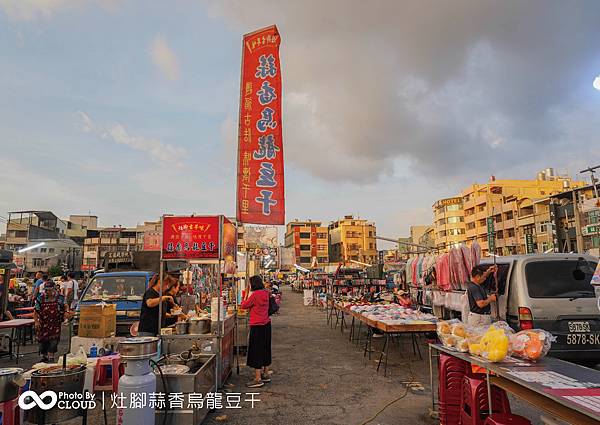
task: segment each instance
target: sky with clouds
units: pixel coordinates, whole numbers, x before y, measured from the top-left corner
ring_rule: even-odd
[[[0,189],[0,215],[19,209],[49,209],[61,216],[93,212],[103,225],[130,225],[157,218],[163,213],[234,213],[239,79],[242,34],[276,23],[282,36],[283,124],[286,167],[287,218],[330,220],[350,213],[376,221],[379,235],[394,237],[407,235],[409,225],[430,223],[432,202],[453,195],[469,183],[486,181],[491,174],[501,178],[533,178],[537,170],[550,166],[576,177],[583,167],[600,163],[600,93],[591,84],[600,73],[600,3],[596,1],[467,1],[251,0],[180,0],[153,2],[138,0],[0,0],[0,138],[2,147],[3,179]]]

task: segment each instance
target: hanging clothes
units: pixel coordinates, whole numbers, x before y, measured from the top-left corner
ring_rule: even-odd
[[[438,257],[436,261],[436,266],[437,284],[440,289],[447,291],[451,289],[450,281],[449,258],[449,254],[445,253]]]
[[[405,281],[409,286],[412,282],[412,265],[413,259],[411,258],[409,258],[406,263],[405,268]]]
[[[460,263],[461,265],[461,255],[458,249],[452,248],[449,253],[449,261],[450,277],[451,289],[457,290],[461,288]]]
[[[417,256],[414,261],[412,265],[412,269],[413,273],[412,274],[412,282],[411,282],[414,287],[417,287],[418,270],[419,256]]]
[[[473,241],[470,248],[471,250],[471,254],[473,265],[474,266],[479,265],[481,260],[481,248],[477,241],[475,241],[477,240]]]

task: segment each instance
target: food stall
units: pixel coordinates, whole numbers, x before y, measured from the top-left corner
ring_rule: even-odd
[[[162,279],[167,262],[186,260],[187,268],[182,271],[183,281],[180,311],[170,313],[187,315],[188,319],[161,329],[161,353],[166,364],[184,365],[188,362],[202,358],[208,359],[214,355],[214,389],[219,390],[231,372],[234,361],[234,344],[236,321],[237,297],[234,288],[230,290],[224,283],[225,276],[235,274],[236,243],[236,226],[223,215],[217,216],[162,216],[163,237],[162,241],[160,274]],[[169,374],[170,381],[184,380],[189,378],[185,373]],[[162,323],[162,315],[167,314],[160,303],[159,323]],[[208,369],[202,366],[204,380]],[[162,297],[162,286],[160,292]]]

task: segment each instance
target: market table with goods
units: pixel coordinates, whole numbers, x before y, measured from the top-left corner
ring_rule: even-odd
[[[387,375],[388,357],[388,352],[390,348],[390,339],[398,337],[402,334],[410,334],[414,355],[421,353],[416,335],[435,332],[437,319],[432,315],[391,303],[375,303],[344,301],[340,300],[333,303],[332,311],[335,311],[336,320],[335,327],[339,322],[342,333],[346,323],[345,315],[351,316],[349,340],[360,344],[362,326],[365,325],[367,332],[364,344],[364,355],[370,357],[373,350],[372,338],[375,333],[382,335],[384,341],[379,356],[377,371],[379,371],[383,360],[384,368],[384,375]],[[328,318],[328,322],[334,327],[333,320]]]
[[[528,402],[534,406],[572,424],[594,423],[600,420],[600,372],[547,356],[554,338],[549,332],[537,328],[515,332],[504,322],[497,322],[488,326],[470,327],[457,320],[437,322],[437,333],[441,344],[429,344],[429,358],[433,409],[438,411],[441,423],[453,424],[476,423],[480,420],[487,420],[486,424],[505,423],[531,423],[526,419],[512,414],[507,392]],[[437,404],[435,398],[433,356],[438,358]]]

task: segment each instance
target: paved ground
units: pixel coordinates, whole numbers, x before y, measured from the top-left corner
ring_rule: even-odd
[[[390,402],[407,395],[380,413],[370,424],[430,424],[437,423],[429,418],[430,392],[422,392],[417,394],[407,391],[403,381],[429,382],[429,374],[424,362],[417,362],[410,367],[410,362],[397,356],[390,358],[390,362],[399,365],[389,368],[387,378],[375,372],[376,365],[374,356],[371,361],[364,361],[362,349],[349,343],[347,331],[342,336],[339,326],[335,331],[326,326],[326,316],[324,311],[302,305],[302,295],[292,292],[286,287],[280,314],[273,318],[273,368],[275,372],[272,383],[260,389],[262,402],[253,410],[247,409],[235,411],[227,410],[211,414],[207,423],[217,425],[216,417],[225,413],[228,424],[281,424],[285,423],[304,424],[361,424],[371,419]],[[235,385],[232,391],[246,391],[244,385],[251,375],[251,371],[244,367],[239,376],[233,376],[229,381]]]
[[[326,326],[326,312],[302,305],[302,294],[292,293],[286,286],[280,314],[273,318],[273,382],[258,390],[261,401],[252,409],[246,406],[240,410],[226,409],[210,413],[205,424],[312,424],[433,424],[438,423],[429,417],[431,398],[429,387],[429,367],[426,359],[409,361],[406,352],[412,354],[408,339],[399,347],[393,346],[387,378],[382,372],[376,373],[375,355],[370,362],[364,359],[362,348],[349,344],[347,331],[342,336],[339,327],[334,330]],[[229,380],[228,391],[244,393],[248,391],[244,384],[250,379],[251,371],[243,366],[239,375],[234,374]],[[538,418],[538,413],[514,400],[512,404],[514,411],[530,418]],[[98,410],[90,413],[90,425],[104,424],[102,412]],[[37,361],[37,355],[30,355],[23,359],[21,367],[27,367]],[[425,387],[422,391],[406,389],[409,382]],[[108,410],[108,424],[115,424],[115,412]],[[0,366],[15,365],[7,359],[1,359]],[[82,423],[74,419],[68,425]],[[376,348],[383,342],[375,339]],[[423,345],[422,350],[426,356],[426,349]],[[63,343],[61,352],[67,348]]]
[[[302,305],[302,295],[292,292],[286,287],[280,315],[273,318],[273,366],[275,373],[272,383],[261,389],[261,405],[252,410],[248,409],[235,411],[228,410],[211,414],[206,422],[210,424],[224,423],[214,419],[220,415],[227,414],[226,424],[280,424],[284,423],[305,424],[434,424],[438,422],[430,418],[431,395],[429,381],[429,368],[424,344],[421,349],[425,357],[422,361],[415,358],[408,338],[398,347],[394,346],[390,356],[388,374],[384,377],[382,371],[376,373],[375,355],[370,362],[363,358],[363,347],[350,344],[347,331],[342,336],[339,327],[334,330],[326,326],[326,315],[324,311]],[[244,367],[239,376],[234,375],[229,381],[234,384],[232,391],[246,391],[243,385],[251,377],[251,371]],[[534,419],[534,423],[539,423],[537,411],[512,399],[513,411]],[[409,382],[423,386],[425,390],[406,390]],[[383,342],[375,339],[376,350]]]

